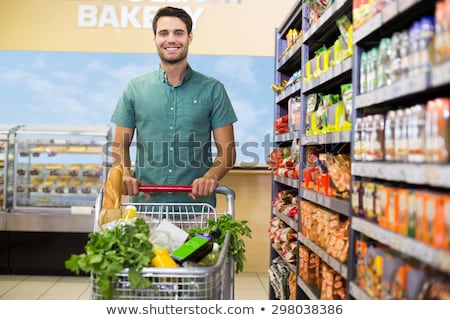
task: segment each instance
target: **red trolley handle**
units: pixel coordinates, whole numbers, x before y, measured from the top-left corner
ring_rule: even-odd
[[[188,193],[192,191],[192,186],[190,185],[140,185],[139,187],[139,191],[142,192],[184,192]]]

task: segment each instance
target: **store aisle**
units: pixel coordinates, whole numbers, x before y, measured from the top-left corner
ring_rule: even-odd
[[[44,276],[12,275],[0,275],[0,300],[89,300],[89,279],[86,277],[64,276]],[[235,300],[266,300],[268,297],[268,288],[269,282],[267,273],[260,273],[244,272],[236,275],[235,282]]]

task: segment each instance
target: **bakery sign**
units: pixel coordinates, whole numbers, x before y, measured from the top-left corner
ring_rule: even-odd
[[[185,9],[193,19],[194,40],[191,46],[191,53],[202,54],[274,56],[274,31],[282,22],[297,0],[125,0],[1,0],[0,5],[0,50],[27,50],[52,51],[154,53],[152,22],[157,10],[164,6],[175,6]]]
[[[77,26],[83,28],[89,27],[104,28],[110,26],[114,28],[139,28],[151,29],[153,18],[162,3],[165,5],[177,5],[187,11],[193,20],[193,29],[195,30],[198,22],[205,10],[204,4],[208,3],[217,4],[221,2],[228,4],[232,3],[241,4],[243,0],[178,0],[174,1],[158,0],[119,0],[112,4],[103,4],[105,1],[97,1],[97,3],[92,4],[82,0],[77,7]],[[69,2],[74,0],[65,0]]]

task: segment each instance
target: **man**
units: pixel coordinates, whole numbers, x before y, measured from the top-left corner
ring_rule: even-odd
[[[124,165],[122,190],[124,195],[139,196],[133,201],[144,202],[148,200],[155,202],[207,202],[215,206],[214,191],[219,182],[234,165],[236,156],[234,138],[233,124],[237,119],[229,98],[222,83],[193,70],[187,60],[189,46],[193,38],[191,17],[182,9],[171,7],[165,7],[158,10],[153,20],[154,41],[160,60],[160,68],[150,73],[131,80],[127,85],[119,100],[111,119],[116,125],[114,137],[113,150],[115,161],[119,161]],[[178,193],[152,193],[150,197],[138,192],[139,184],[176,185],[192,185],[192,192],[188,194]],[[136,159],[134,172],[131,172],[130,146],[135,133],[137,145]],[[213,162],[211,155],[211,132],[218,152]]]

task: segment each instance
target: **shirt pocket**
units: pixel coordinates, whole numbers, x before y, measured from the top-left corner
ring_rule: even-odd
[[[187,131],[187,133],[194,133],[209,134],[211,129],[210,116],[210,104],[206,101],[195,99],[193,99],[190,101],[185,100],[182,104],[181,108],[182,112],[182,116],[183,126]]]

